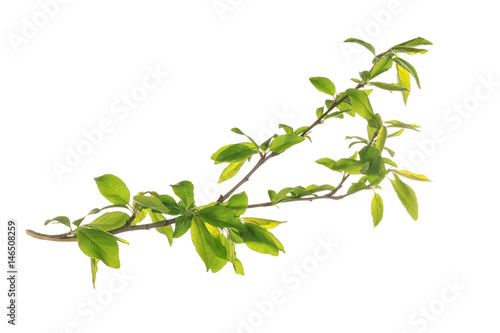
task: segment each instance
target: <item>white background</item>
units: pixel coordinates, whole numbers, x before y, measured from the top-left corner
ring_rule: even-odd
[[[1,284],[2,326],[13,332],[100,332],[145,330],[149,332],[279,332],[292,331],[393,333],[499,331],[500,291],[498,198],[498,150],[496,140],[499,118],[498,12],[491,1],[460,2],[414,1],[219,1],[231,9],[218,13],[212,1],[62,1],[47,22],[43,22],[42,1],[3,1],[0,6],[1,171],[0,180],[2,262],[6,262],[5,223],[12,217],[19,224],[19,292],[18,327],[6,325],[6,280]],[[400,204],[389,183],[383,182],[384,221],[374,230],[370,214],[371,193],[364,192],[341,201],[290,204],[250,211],[248,215],[289,221],[273,231],[285,246],[286,254],[274,257],[254,253],[242,245],[237,249],[247,275],[238,277],[229,266],[217,274],[207,273],[187,234],[169,247],[165,237],[154,231],[122,234],[132,245],[120,247],[122,268],[118,272],[100,265],[96,290],[92,288],[89,261],[74,243],[52,243],[27,237],[24,228],[56,234],[65,230],[58,225],[43,227],[44,220],[63,214],[75,219],[107,203],[98,192],[92,178],[109,172],[124,179],[132,193],[149,189],[171,194],[169,185],[188,178],[195,184],[199,204],[208,203],[235,183],[215,184],[222,167],[213,165],[209,157],[218,147],[243,140],[228,129],[236,126],[256,137],[263,137],[281,121],[295,127],[310,124],[325,96],[314,89],[307,79],[312,76],[330,76],[340,92],[354,85],[349,79],[371,66],[371,54],[360,47],[341,43],[348,37],[366,38],[380,51],[420,35],[435,43],[426,55],[403,56],[415,66],[422,81],[422,91],[414,85],[406,108],[399,93],[373,91],[372,106],[387,120],[394,119],[422,125],[422,133],[407,132],[387,144],[399,153],[395,159],[415,172],[426,174],[433,183],[409,182],[419,197],[420,219],[414,223]],[[306,142],[264,165],[245,187],[252,203],[266,201],[269,188],[339,182],[338,175],[313,162],[320,157],[348,157],[346,135],[365,135],[364,120],[348,117],[344,120],[332,120],[313,130],[313,144]],[[60,180],[53,168],[54,162],[65,163],[69,151],[87,140],[83,132],[96,130],[103,119],[110,119],[113,128]],[[147,67],[169,73],[129,114],[113,112],[122,95],[137,89],[148,74]],[[39,27],[28,36],[25,26],[36,19]],[[329,253],[321,245],[330,241],[339,245]],[[395,82],[393,70],[379,79]],[[25,38],[21,44],[12,43],[14,36]]]

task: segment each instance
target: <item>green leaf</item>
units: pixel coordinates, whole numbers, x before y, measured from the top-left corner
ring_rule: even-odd
[[[243,275],[244,275],[244,270],[242,264],[240,260],[236,258],[235,257],[232,261],[233,266],[236,274]]]
[[[117,241],[114,236],[104,231],[98,229],[80,228],[77,234],[77,238],[78,244],[82,252],[91,258],[99,259],[106,265],[112,268],[119,268],[120,264],[118,252],[118,246]]]
[[[191,227],[192,220],[192,216],[180,216],[176,218],[175,225],[175,229],[173,233],[173,238],[178,238],[185,234]]]
[[[293,189],[292,187],[288,187],[279,191],[276,195],[274,202],[277,203],[283,200],[286,196],[286,195],[290,193]]]
[[[258,152],[253,143],[246,142],[244,143],[233,144],[228,146],[215,156],[215,162],[227,162],[231,163],[238,162],[244,160]],[[214,157],[215,154],[211,156]]]
[[[401,181],[399,177],[395,175],[396,180],[390,180],[396,193],[401,202],[406,209],[410,216],[416,221],[418,218],[418,204],[417,200],[416,195],[412,188],[405,183]]]
[[[143,207],[155,209],[163,213],[167,214],[169,213],[169,209],[165,206],[159,198],[153,196],[137,195],[139,196],[134,196],[134,201],[138,203]]]
[[[425,45],[433,45],[431,42],[423,38],[419,37],[413,39],[397,45],[394,47],[407,47]]]
[[[385,163],[395,167],[397,167],[397,164],[393,161],[387,158],[383,158],[383,160]]]
[[[293,134],[294,131],[293,128],[287,125],[283,124],[279,124],[279,128],[282,128],[285,132],[287,134]]]
[[[96,273],[97,274],[98,269],[97,265],[99,261],[99,259],[94,258],[90,258],[91,260],[91,264],[92,280],[93,286],[95,290]]]
[[[316,114],[317,118],[321,117],[323,115],[324,111],[324,107],[321,107],[316,110]]]
[[[396,120],[393,120],[389,121],[384,122],[391,125],[387,126],[388,127],[394,127],[398,128],[409,129],[417,131],[420,131],[417,129],[421,127],[419,125],[411,124],[407,124]]]
[[[265,254],[269,254],[275,256],[279,255],[279,250],[273,238],[268,231],[252,223],[245,223],[246,231],[241,231],[241,237],[249,248],[254,251]]]
[[[165,214],[174,215],[178,215],[182,212],[181,211],[175,199],[172,197],[168,195],[158,195],[157,198],[161,201],[164,206],[168,208],[169,212]]]
[[[407,92],[410,90],[405,87],[400,86],[402,85],[396,84],[392,84],[380,82],[369,82],[368,85],[374,86],[379,88],[382,89],[390,91],[396,91]]]
[[[235,243],[240,244],[244,243],[243,239],[239,236],[239,233],[238,233],[232,229],[228,229],[228,233],[231,240]]]
[[[232,210],[222,206],[213,206],[202,209],[198,212],[201,219],[205,222],[213,226],[223,228],[234,228],[238,230],[245,230],[245,226],[241,223],[238,217]]]
[[[387,128],[384,126],[382,126],[378,135],[376,143],[376,147],[379,151],[381,154],[385,145],[387,137]]]
[[[216,257],[215,241],[213,237],[208,230],[203,221],[196,216],[194,216],[192,220],[191,227],[191,237],[194,244],[197,252],[205,264],[207,271],[212,267],[215,261]]]
[[[247,208],[248,204],[248,198],[246,193],[245,192],[241,192],[241,193],[233,195],[228,201],[228,208],[229,208],[238,216],[244,214]]]
[[[371,76],[371,72],[369,71],[363,71],[359,73],[362,80],[366,82],[367,81],[369,80]]]
[[[232,178],[233,177],[237,174],[246,161],[246,159],[239,162],[231,163],[224,169],[219,178],[218,183],[220,183]]]
[[[259,149],[259,145],[249,136],[247,135],[238,128],[232,128],[231,131],[238,134],[242,135],[248,138],[252,143],[255,147],[257,149]]]
[[[395,46],[397,47],[393,47],[392,50],[393,51],[397,53],[406,53],[411,55],[419,53],[419,54],[423,54],[427,53],[427,51],[426,49],[422,49],[410,47]]]
[[[171,186],[175,194],[180,198],[181,202],[183,202],[187,208],[194,204],[194,187],[192,183],[188,181],[182,181],[180,182]]]
[[[391,157],[394,157],[395,153],[395,152],[390,149],[386,147],[384,149],[389,153]]]
[[[295,145],[303,141],[304,141],[304,137],[299,136],[292,134],[287,134],[285,135],[281,135],[276,138],[271,142],[270,146],[270,150],[273,152],[278,153],[282,153],[283,152],[294,145]]]
[[[167,225],[167,226],[155,228],[158,233],[164,234],[167,238],[170,246],[172,246],[173,242],[173,230],[172,225]],[[154,211],[149,210],[149,214],[153,223],[157,223],[165,220],[165,219],[161,214],[153,212]]]
[[[379,194],[375,193],[371,203],[371,212],[373,220],[374,226],[375,227],[380,223],[383,217],[383,202],[382,198]]]
[[[374,114],[368,96],[365,92],[355,89],[347,89],[346,92],[350,99],[352,106],[356,113],[357,113],[362,117],[366,119],[374,119]]]
[[[67,226],[71,229],[71,223],[69,218],[65,216],[57,216],[57,217],[45,221],[44,225],[46,225],[50,223],[60,223]]]
[[[318,186],[318,185],[313,184],[306,187],[306,191],[313,193],[324,191],[332,191],[336,188],[335,187],[331,185],[326,185],[328,184]]]
[[[128,214],[121,212],[115,211],[117,212],[109,212],[104,214],[97,218],[89,224],[95,227],[105,231],[113,230],[121,227],[125,225],[130,218]]]
[[[127,205],[130,200],[130,192],[124,182],[119,178],[113,175],[109,174],[104,175],[99,177],[94,178],[100,192],[103,196],[113,204],[122,204]]]
[[[243,221],[257,225],[265,229],[270,229],[274,228],[282,223],[284,223],[287,221],[278,221],[266,219],[256,218],[250,217],[249,217],[242,218]]]
[[[380,151],[376,148],[372,146],[365,146],[364,148],[359,151],[359,154],[361,162],[372,162],[377,158],[380,156]]]
[[[276,196],[276,192],[272,190],[268,190],[268,195],[270,199],[271,202],[275,202]]]
[[[352,183],[352,184],[348,190],[347,193],[348,194],[354,193],[363,190],[371,188],[369,186],[365,184],[366,180],[366,177],[362,177],[357,183]]]
[[[368,180],[372,186],[375,186],[379,184],[385,177],[386,173],[385,164],[382,158],[383,157],[378,156],[370,165],[368,170],[366,171],[366,175]]]
[[[360,45],[364,47],[369,50],[369,51],[375,55],[375,50],[373,46],[371,44],[359,39],[353,38],[349,38],[344,41],[345,42],[355,43]]]
[[[425,176],[426,175],[417,174],[404,170],[395,170],[393,169],[389,171],[391,171],[409,179],[415,180],[418,181],[424,181],[429,182],[432,181]]]
[[[334,97],[335,95],[335,90],[336,92],[335,86],[331,81],[330,79],[323,77],[311,77],[309,80],[317,90],[326,94],[330,95]]]
[[[357,161],[358,160],[348,159],[344,158],[337,161],[327,158],[323,158],[315,161],[317,163],[323,165],[334,171],[340,172],[344,172],[352,174],[360,174],[361,169],[363,166],[363,162]]]
[[[260,146],[262,150],[267,151],[269,148],[269,144],[270,146],[271,140],[272,140],[278,136],[279,135],[275,134],[268,139]]]
[[[371,74],[370,79],[372,79],[388,70],[392,67],[393,61],[392,57],[388,56],[386,56],[378,61],[373,67],[371,71]]]
[[[308,127],[310,126],[304,126],[297,128],[294,132],[293,134],[297,135],[301,135],[303,133],[310,128]]]

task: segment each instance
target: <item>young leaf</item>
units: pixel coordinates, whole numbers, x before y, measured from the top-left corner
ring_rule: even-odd
[[[134,219],[131,224],[131,226],[133,226],[141,222],[147,215],[148,211],[147,209],[143,209],[137,213]]]
[[[383,158],[384,162],[385,163],[390,165],[394,167],[397,167],[397,164],[393,161],[387,158]]]
[[[128,214],[121,212],[115,211],[117,212],[109,212],[102,215],[90,223],[89,225],[100,229],[106,231],[116,229],[126,224],[126,222],[131,218]]]
[[[233,266],[236,274],[243,275],[244,275],[244,270],[242,264],[240,260],[236,258],[235,257],[232,261]]]
[[[53,223],[60,223],[67,226],[71,229],[71,223],[69,218],[65,216],[59,216],[52,219],[46,220],[44,224],[45,225],[46,225],[52,222]]]
[[[268,231],[252,223],[245,223],[246,231],[241,231],[241,237],[245,243],[250,249],[260,253],[276,256],[279,254],[279,250],[273,238]]]
[[[167,225],[167,226],[155,228],[156,231],[160,233],[165,235],[167,238],[170,246],[172,246],[173,242],[173,230],[172,225]],[[165,219],[161,214],[153,212],[152,210],[149,210],[149,214],[153,223],[157,223],[165,220]]]
[[[282,223],[284,223],[287,221],[278,221],[266,219],[247,217],[241,219],[247,223],[251,223],[259,226],[265,229],[270,229],[274,228]]]
[[[208,230],[203,221],[196,216],[194,216],[192,220],[191,227],[191,237],[194,244],[197,252],[205,264],[207,271],[212,267],[215,261],[216,257],[215,241],[213,237]]]
[[[392,67],[393,61],[392,57],[388,56],[386,56],[378,61],[373,67],[371,71],[371,74],[370,79],[372,79],[379,75],[388,70]]]
[[[91,258],[99,259],[106,265],[112,268],[119,268],[120,264],[118,252],[118,246],[117,241],[114,236],[104,231],[98,229],[82,228],[78,230],[77,238],[78,244],[82,252]]]
[[[371,44],[366,42],[359,39],[353,38],[349,38],[344,41],[345,42],[355,43],[360,45],[364,47],[369,50],[369,51],[375,55],[376,53],[374,48]]]
[[[389,171],[391,171],[397,174],[410,179],[418,181],[424,181],[429,182],[432,181],[428,179],[425,175],[417,174],[404,170],[395,170],[393,169]]]
[[[292,187],[288,187],[279,191],[276,195],[275,200],[274,202],[277,203],[281,201],[285,198],[287,194],[291,192],[293,189]]]
[[[362,117],[366,119],[374,119],[374,113],[367,94],[363,91],[355,89],[347,89],[346,92],[350,99],[352,107],[356,113],[357,113]]]
[[[275,202],[276,196],[276,192],[272,190],[268,190],[268,195],[270,199],[271,202]]]
[[[249,136],[247,135],[238,128],[232,128],[231,131],[238,134],[242,135],[248,138],[252,143],[255,147],[257,149],[259,149],[259,145]]]
[[[310,81],[317,90],[326,94],[330,95],[334,97],[335,95],[335,90],[336,92],[335,86],[331,81],[330,79],[323,77],[312,77],[311,76]]]
[[[245,192],[241,192],[241,193],[233,195],[228,201],[228,207],[238,216],[244,214],[247,208],[248,204],[248,198],[246,193]]]
[[[323,115],[324,111],[324,107],[321,107],[316,110],[316,114],[317,118],[321,117]]]
[[[137,195],[139,196],[134,196],[134,201],[138,203],[143,207],[155,209],[163,213],[167,214],[169,213],[169,209],[165,206],[159,198],[153,196]]]
[[[234,228],[238,230],[245,230],[245,226],[241,223],[239,219],[232,210],[222,206],[212,206],[199,210],[199,217],[205,222],[213,226],[223,228]]]
[[[285,132],[287,134],[293,134],[294,132],[293,128],[287,125],[283,124],[279,124],[279,128],[282,128]]]
[[[174,192],[181,200],[185,205],[186,207],[187,208],[194,204],[194,187],[192,183],[188,181],[182,181],[180,182],[171,186]]]
[[[215,162],[227,162],[231,163],[238,162],[244,160],[258,152],[254,145],[248,142],[246,143],[242,143],[234,144],[230,145],[219,153],[215,158]]]
[[[99,259],[94,258],[90,258],[91,260],[91,264],[92,280],[93,286],[95,290],[96,273],[97,274],[98,269],[97,265],[99,261]]]
[[[431,42],[423,38],[419,37],[413,39],[397,45],[394,47],[408,47],[424,45],[433,45]]]
[[[420,131],[417,129],[421,127],[419,125],[411,124],[407,124],[396,120],[393,120],[389,121],[384,122],[391,125],[387,126],[388,127],[394,127],[398,128],[409,129],[417,131]]]
[[[270,146],[270,150],[273,152],[278,153],[282,153],[283,152],[294,145],[295,145],[303,141],[304,141],[304,137],[295,135],[293,134],[287,134],[285,135],[281,135],[276,138],[271,142]]]
[[[427,53],[427,51],[426,49],[422,49],[410,47],[394,46],[391,50],[397,53],[406,53],[411,55],[419,53],[419,54],[423,54]]]
[[[421,88],[420,83],[420,81],[417,73],[414,67],[409,63],[403,59],[398,57],[394,58],[394,62],[396,62],[398,69],[409,74],[413,76],[416,82],[418,87]],[[409,75],[407,79],[409,83]]]
[[[369,82],[368,85],[374,86],[384,90],[393,91],[409,92],[409,89],[398,84],[392,84],[380,82]]]
[[[376,148],[378,149],[381,154],[385,146],[385,144],[387,137],[387,128],[384,126],[382,126],[380,130],[379,134],[377,138],[376,144]]]
[[[239,162],[231,163],[225,168],[221,174],[219,179],[218,182],[219,183],[223,182],[235,176],[239,171],[243,165],[246,161],[246,159],[243,160]]]
[[[185,234],[191,227],[192,220],[192,216],[180,216],[176,218],[175,225],[175,229],[173,233],[173,238],[178,238]]]
[[[418,204],[417,199],[415,193],[412,188],[405,183],[401,181],[399,177],[395,174],[395,180],[390,180],[396,193],[401,202],[406,209],[410,216],[416,221],[418,218]]]
[[[389,137],[387,138],[399,136],[404,132],[404,129],[401,129],[397,131],[387,136]]]
[[[402,93],[404,104],[406,105],[410,91],[411,88],[410,75],[408,71],[397,63],[396,65],[397,73],[397,81],[400,86],[405,88],[409,91],[403,91]],[[397,62],[398,58],[395,58],[395,62]]]
[[[382,198],[379,194],[375,193],[371,203],[371,212],[373,220],[374,226],[375,227],[380,223],[383,217],[383,202]]]

